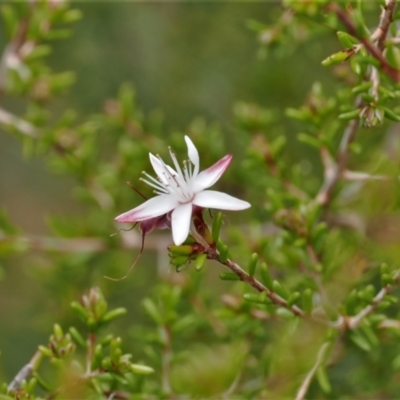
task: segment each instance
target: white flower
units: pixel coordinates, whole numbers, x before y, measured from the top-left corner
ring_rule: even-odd
[[[252,206],[247,202],[218,191],[205,190],[217,182],[228,167],[233,155],[228,154],[206,170],[199,173],[199,156],[198,151],[189,137],[185,136],[189,160],[183,162],[183,170],[179,165],[174,153],[169,149],[175,170],[166,164],[161,158],[150,153],[150,160],[158,180],[143,171],[144,177],[140,179],[154,188],[157,195],[139,206],[116,217],[115,220],[119,222],[137,222],[155,218],[170,213],[173,240],[176,245],[182,244],[186,239],[189,233],[193,209],[194,205],[201,208],[213,208],[227,210],[243,210]]]

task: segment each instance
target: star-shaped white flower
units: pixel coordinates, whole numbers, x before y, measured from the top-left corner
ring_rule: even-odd
[[[179,165],[174,153],[169,149],[175,170],[166,164],[161,158],[150,153],[150,160],[158,180],[143,171],[144,177],[140,179],[154,188],[157,195],[139,206],[116,217],[115,220],[119,222],[138,222],[162,216],[170,213],[173,240],[176,245],[182,244],[189,234],[193,208],[195,206],[202,208],[212,208],[226,210],[243,210],[252,206],[247,202],[218,191],[206,190],[218,181],[218,180],[228,167],[232,158],[231,153],[225,156],[209,168],[199,173],[199,156],[198,151],[189,137],[185,136],[189,160],[183,162],[183,170]]]

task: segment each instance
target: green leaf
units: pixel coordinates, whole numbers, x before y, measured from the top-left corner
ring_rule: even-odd
[[[261,276],[261,279],[264,284],[268,289],[273,290],[273,282],[270,274],[269,269],[266,263],[262,263],[259,268]]]
[[[280,307],[275,310],[276,315],[277,315],[282,318],[288,320],[295,318],[295,315],[289,310],[283,307]]]
[[[303,291],[302,296],[302,307],[305,312],[309,314],[312,312],[313,308],[313,291],[309,288],[307,288]]]
[[[250,258],[248,265],[248,267],[249,275],[253,277],[255,273],[258,260],[258,255],[257,253],[253,253]]]
[[[176,266],[177,267],[184,265],[189,262],[189,257],[184,255],[180,255],[182,256],[171,257],[170,261],[172,265]]]
[[[382,286],[393,285],[395,283],[393,277],[389,274],[382,274],[381,277],[381,282]]]
[[[289,307],[293,305],[300,299],[301,295],[299,292],[294,292],[290,294],[288,301],[288,305]]]
[[[218,212],[214,217],[212,225],[212,236],[215,243],[217,243],[219,238],[220,230],[222,223],[222,213],[220,212]]]
[[[133,372],[137,374],[146,375],[151,374],[155,372],[153,368],[144,365],[138,364],[131,364],[130,368],[132,371]]]
[[[339,119],[344,120],[350,120],[359,118],[360,112],[360,110],[358,109],[356,109],[354,110],[340,114],[338,116]]]
[[[366,339],[365,337],[361,336],[360,332],[358,331],[354,331],[350,334],[350,338],[353,343],[361,349],[367,352],[370,352],[372,349],[370,344]]]
[[[384,116],[388,119],[393,121],[400,122],[400,115],[397,114],[393,112],[393,111],[386,107],[381,107],[384,111]]]
[[[270,148],[271,152],[274,158],[277,158],[282,152],[286,144],[287,140],[285,136],[284,135],[280,135],[271,143]]]
[[[217,248],[220,254],[220,261],[221,263],[225,263],[228,259],[228,252],[229,254],[228,246],[226,245],[219,239],[217,242]]]
[[[352,93],[358,94],[364,92],[365,92],[371,88],[372,86],[372,82],[370,81],[366,81],[368,82],[364,82],[361,84],[351,89]]]
[[[310,120],[312,116],[309,110],[305,108],[297,109],[291,108],[287,108],[285,111],[285,113],[288,117],[305,122],[311,121]]]
[[[359,43],[358,39],[352,36],[346,32],[341,31],[337,31],[339,32],[336,32],[338,39],[343,46],[347,48],[351,48],[355,45]]]
[[[188,245],[178,245],[180,246],[174,245],[169,245],[168,247],[168,251],[174,255],[191,255],[193,251],[193,249],[191,245],[187,244]]]
[[[322,144],[320,140],[317,138],[308,134],[304,133],[300,133],[297,135],[297,139],[301,142],[307,144],[312,147],[319,149],[320,148]]]
[[[206,259],[207,259],[207,254],[200,254],[195,260],[194,264],[197,271],[199,271],[204,267]]]
[[[102,319],[102,323],[107,323],[113,320],[114,319],[124,315],[128,312],[127,311],[125,308],[120,307],[112,310],[106,313]]]
[[[240,277],[236,274],[232,272],[222,272],[221,274],[220,272],[219,278],[222,280],[236,281],[240,280]]]
[[[27,62],[39,59],[45,57],[50,54],[51,54],[52,50],[51,46],[45,45],[36,45],[30,53],[29,52],[25,58],[26,63]]]
[[[142,304],[148,314],[157,324],[162,325],[164,324],[164,319],[160,312],[153,301],[151,299],[147,298],[142,301]]]
[[[272,290],[276,293],[281,297],[287,300],[289,296],[289,294],[285,288],[283,287],[281,283],[276,280],[275,279],[272,283]]]
[[[351,48],[350,50],[345,50],[335,53],[324,59],[321,63],[324,66],[330,66],[348,60],[353,54],[354,56],[354,52]]]
[[[70,23],[75,22],[81,19],[83,15],[82,14],[81,10],[77,9],[69,9],[68,11],[67,9],[62,17],[62,22],[66,23]]]
[[[85,341],[79,332],[75,327],[70,327],[69,329],[69,333],[70,333],[72,337],[75,341],[77,343],[84,348],[88,347]]]
[[[267,297],[266,292],[263,292],[258,294],[254,293],[247,293],[243,294],[243,297],[246,301],[255,303],[266,304],[271,304],[271,300]]]
[[[360,330],[368,341],[372,347],[376,347],[380,345],[379,339],[372,328],[364,324],[360,326]]]
[[[85,323],[87,321],[88,315],[87,310],[79,303],[75,301],[73,301],[70,305],[71,307],[78,315]]]
[[[316,374],[317,380],[320,386],[324,393],[330,393],[332,389],[325,369],[323,366],[319,366],[316,372]]]

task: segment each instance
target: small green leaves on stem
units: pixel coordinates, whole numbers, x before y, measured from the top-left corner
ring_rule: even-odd
[[[102,319],[103,324],[104,323],[107,323],[117,318],[126,314],[127,312],[128,311],[124,308],[120,307],[112,310],[106,313]]]
[[[353,330],[350,334],[349,336],[351,340],[355,345],[361,349],[366,352],[370,352],[372,349],[371,345],[367,339],[360,330]]]
[[[168,246],[170,261],[171,264],[176,267],[176,271],[179,272],[186,268],[192,260],[197,260],[197,258],[203,254],[205,250],[204,246],[196,242],[189,244],[185,244],[177,246],[178,245],[172,245]],[[199,260],[205,260],[204,256]]]
[[[273,290],[273,282],[270,274],[269,269],[266,263],[262,263],[259,268],[261,276],[261,279],[262,281],[269,290]]]
[[[351,49],[343,50],[339,52],[335,53],[324,59],[321,63],[324,66],[330,66],[341,62],[346,61],[355,54],[355,50],[356,49],[352,48]]]
[[[258,260],[258,255],[257,253],[253,253],[250,258],[248,265],[248,271],[250,276],[253,277],[255,273]]]
[[[221,280],[236,281],[240,280],[240,278],[237,274],[230,272],[223,272],[221,273],[220,273],[219,277]]]
[[[388,119],[396,122],[400,122],[400,115],[396,114],[395,112],[390,109],[386,107],[380,107],[382,108],[384,112],[384,116]]]
[[[354,109],[356,110],[349,111],[338,115],[338,118],[342,120],[351,120],[359,118],[360,112],[360,110],[358,109]]]
[[[159,325],[163,325],[164,323],[164,319],[154,302],[151,299],[147,298],[145,299],[144,299],[142,303],[146,311],[151,318]]]
[[[347,48],[351,48],[355,45],[360,43],[359,42],[357,39],[346,32],[342,31],[338,31],[336,32],[338,39],[343,46]]]
[[[81,320],[85,323],[88,329],[92,332],[97,332],[99,328],[116,318],[125,314],[126,310],[123,308],[118,308],[113,310],[107,311],[108,306],[100,289],[98,288],[91,288],[88,295],[83,296],[80,303],[78,302],[72,302],[71,307],[78,315]]]
[[[325,367],[322,365],[320,365],[316,371],[316,374],[317,380],[321,388],[324,393],[330,393],[332,389],[329,380]]]
[[[108,356],[103,359],[100,366],[108,372],[115,373],[122,376],[127,373],[132,372],[136,374],[147,375],[152,373],[155,371],[150,367],[139,364],[133,364],[130,360],[132,356],[131,354],[124,354],[121,348],[122,344],[121,338],[117,337],[111,341],[110,346],[110,351]]]
[[[289,294],[287,290],[283,287],[281,283],[276,280],[275,279],[272,283],[272,290],[284,299],[286,300],[289,298]]]
[[[154,369],[145,365],[139,364],[131,364],[130,367],[131,371],[134,373],[142,375],[146,375],[154,373]]]
[[[75,352],[76,347],[72,340],[71,335],[68,333],[64,334],[62,328],[57,324],[55,324],[53,330],[53,335],[51,335],[49,341],[48,348],[51,352],[53,358],[60,358],[67,357]]]
[[[291,307],[293,305],[300,299],[301,295],[299,292],[294,292],[290,294],[288,301],[288,306]]]
[[[243,296],[243,297],[246,301],[255,303],[264,304],[271,304],[271,300],[267,297],[266,292],[263,292],[259,294],[251,293],[245,293]]]
[[[197,271],[201,271],[199,270],[203,269],[205,262],[207,258],[207,254],[203,253],[205,254],[200,254],[195,260],[195,268]]]
[[[302,296],[302,308],[306,313],[311,314],[311,313],[313,309],[313,291],[309,288],[307,288],[303,291]]]
[[[224,263],[228,260],[229,253],[228,246],[226,245],[219,239],[217,242],[217,249],[219,252],[220,257],[219,257],[221,262]]]
[[[79,332],[75,327],[70,327],[69,330],[69,332],[76,343],[80,345],[81,347],[86,348],[87,346],[87,344]]]
[[[220,231],[222,223],[222,213],[220,212],[218,212],[214,217],[212,225],[212,236],[215,243],[217,243],[219,238]]]

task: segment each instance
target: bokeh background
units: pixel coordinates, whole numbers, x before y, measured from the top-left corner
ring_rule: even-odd
[[[137,100],[144,113],[163,116],[165,137],[174,132],[186,133],[192,124],[214,123],[219,126],[231,150],[239,161],[246,156],[235,133],[233,110],[238,101],[256,103],[267,109],[283,109],[301,104],[314,81],[321,80],[329,90],[329,74],[319,62],[337,48],[332,35],[322,36],[306,45],[299,44],[290,54],[280,54],[272,50],[262,57],[257,34],[248,27],[250,19],[268,23],[281,14],[280,4],[273,2],[238,3],[233,2],[221,3],[206,2],[190,3],[73,2],[83,13],[83,19],[74,25],[74,35],[67,40],[56,42],[48,63],[56,71],[74,70],[77,77],[76,83],[68,93],[51,104],[51,109],[55,116],[68,108],[76,109],[81,117],[102,111],[106,100],[115,96],[122,83],[129,82],[135,87]],[[149,293],[156,280],[155,255],[147,253],[128,279],[116,284],[104,280],[103,262],[112,262],[112,253],[106,261],[101,256],[84,271],[73,267],[73,261],[56,267],[43,260],[39,254],[32,252],[26,255],[3,259],[0,268],[0,373],[7,381],[28,361],[39,343],[45,343],[55,321],[66,324],[73,321],[68,305],[92,285],[104,287],[111,305],[128,307],[129,313],[120,324],[120,330],[147,323],[140,306],[140,299]],[[86,211],[74,198],[74,181],[50,174],[44,160],[37,158],[23,159],[20,142],[0,129],[0,205],[6,209],[12,221],[30,234],[49,235],[46,219],[49,214],[82,215]],[[294,140],[297,130],[292,122],[282,117],[281,127],[289,139],[289,154],[294,160],[313,159],[314,155]],[[17,113],[23,111],[22,103],[13,98],[2,98],[3,107]],[[54,282],[54,273],[65,283],[61,292]],[[136,255],[125,251],[126,266]],[[4,50],[5,38],[0,28],[0,50]]]

